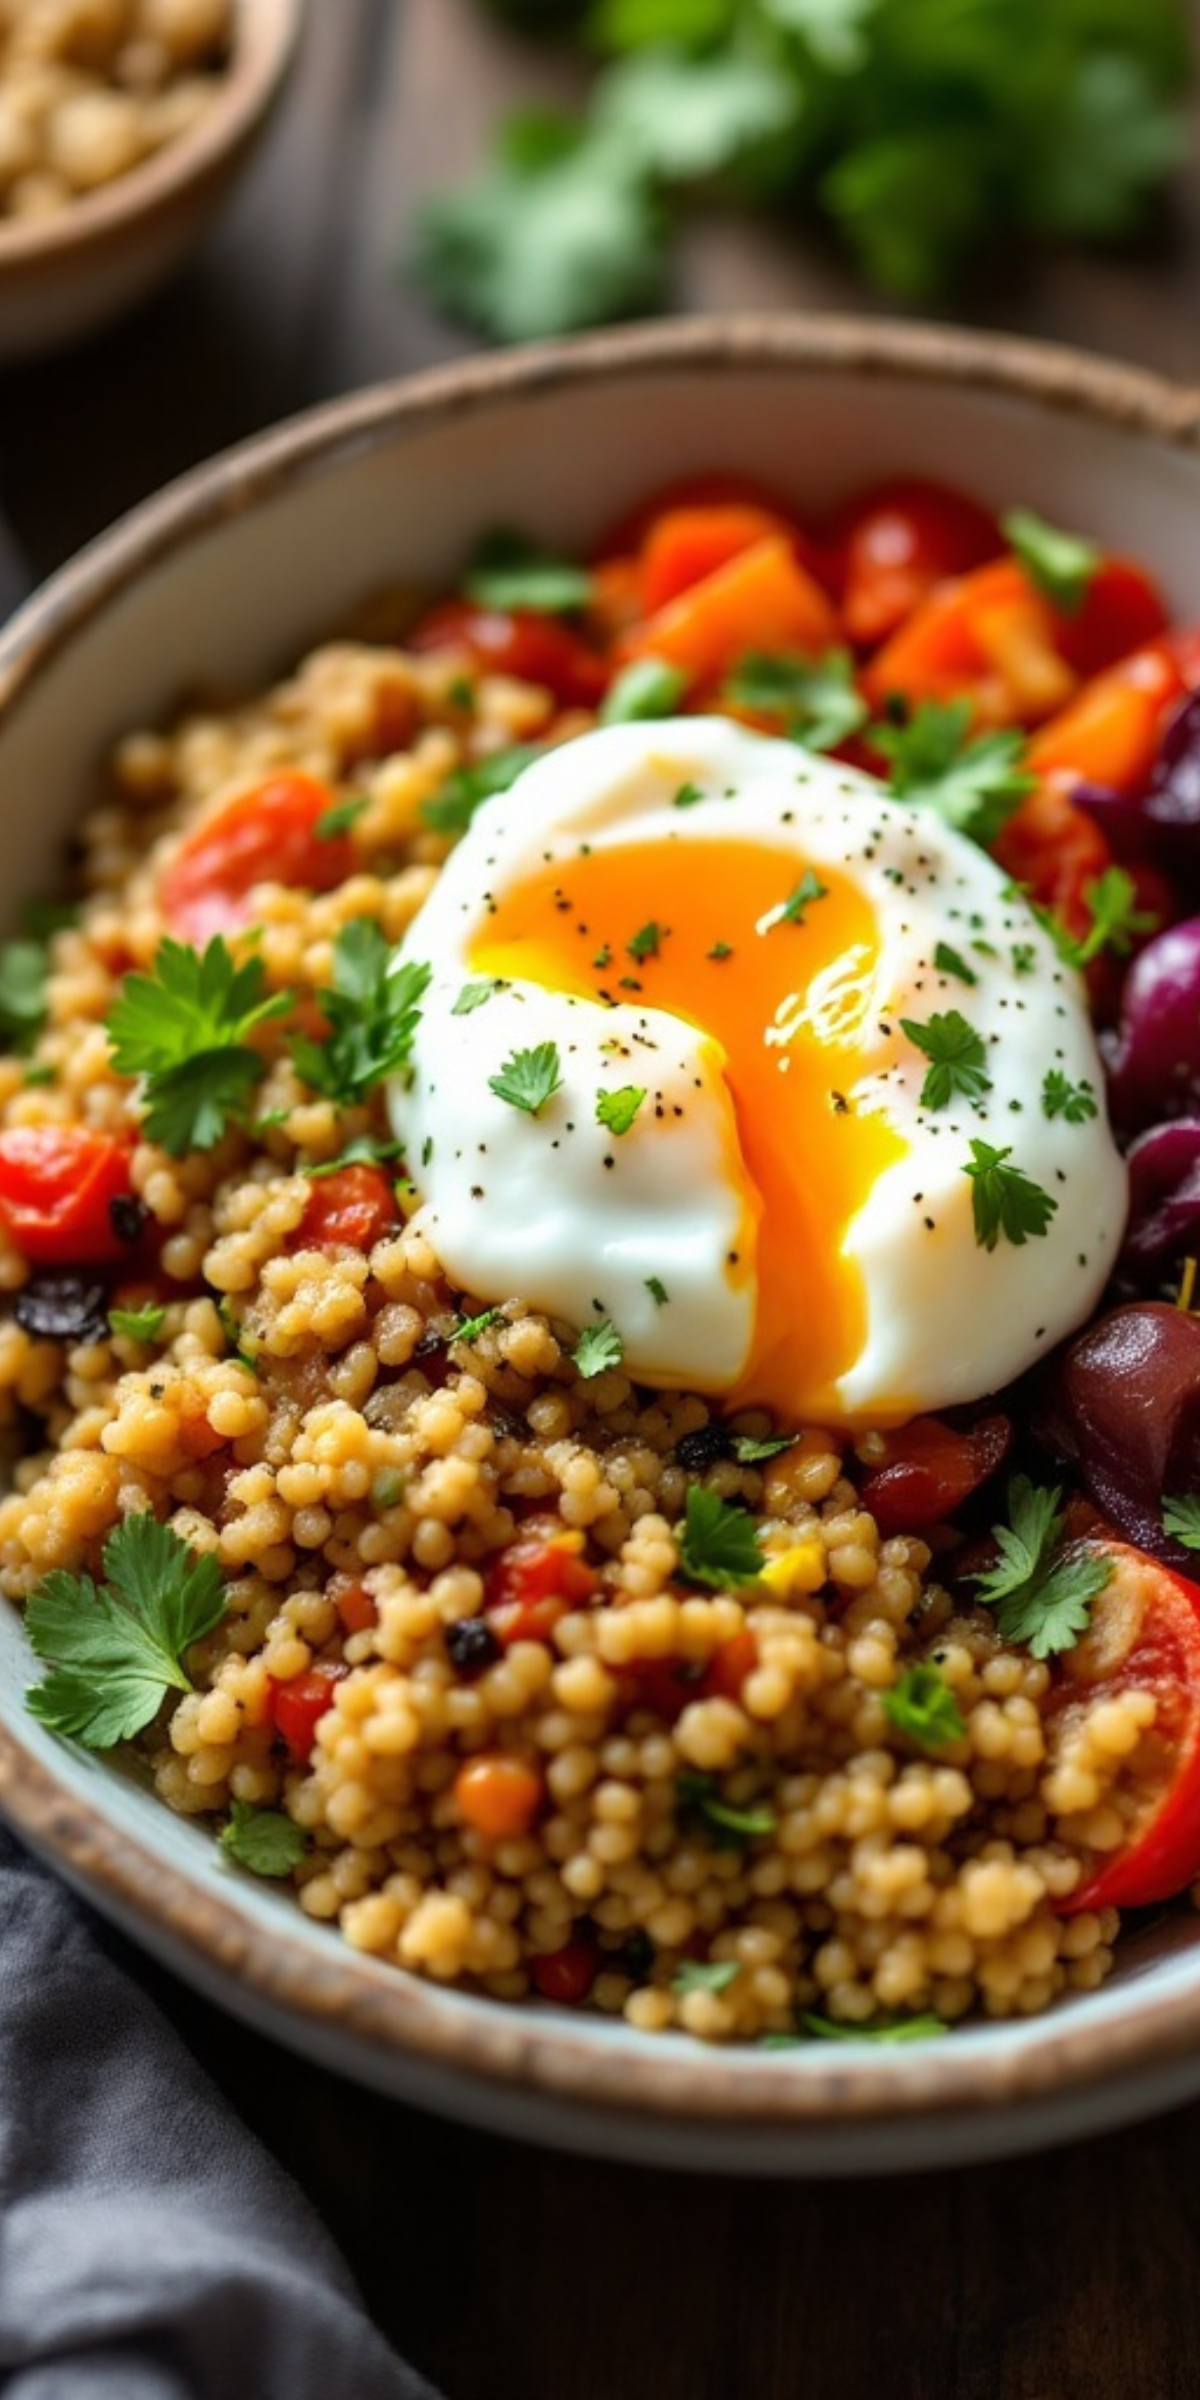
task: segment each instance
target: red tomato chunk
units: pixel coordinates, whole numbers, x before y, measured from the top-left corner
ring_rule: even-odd
[[[269,1678],[268,1714],[275,1731],[286,1744],[296,1765],[307,1765],[312,1754],[317,1724],[333,1703],[335,1686],[348,1672],[346,1666],[329,1662],[319,1662],[310,1669],[287,1682]]]
[[[277,773],[233,798],[213,816],[206,817],[184,839],[162,877],[159,900],[172,934],[201,948],[214,935],[234,932],[252,919],[252,890],[267,881],[316,891],[332,889],[346,880],[354,865],[354,848],[345,836],[322,839],[316,827],[337,799],[332,789],[317,778],[302,772]]]
[[[108,1262],[129,1255],[129,1246],[113,1227],[111,1203],[131,1195],[128,1146],[107,1133],[81,1126],[14,1127],[0,1134],[0,1222],[18,1248],[37,1266]]]
[[[293,1239],[296,1247],[344,1247],[366,1251],[397,1222],[398,1214],[392,1183],[380,1168],[367,1164],[355,1164],[314,1180],[303,1217]]]

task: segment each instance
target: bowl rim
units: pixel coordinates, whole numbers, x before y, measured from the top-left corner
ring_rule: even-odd
[[[13,1826],[104,1899],[124,1921],[149,1918],[161,1938],[314,2029],[335,2027],[361,2044],[511,2090],[566,2101],[587,2115],[632,2111],[656,2120],[811,2133],[852,2120],[858,2128],[969,2111],[995,2113],[1163,2069],[1194,2051],[1200,2038],[1200,1957],[1190,1988],[1154,1991],[1139,1977],[1122,2009],[1091,2017],[1084,2001],[1020,2023],[1020,2040],[979,2049],[968,2037],[904,2047],[807,2055],[804,2074],[780,2073],[779,2062],[745,2050],[597,2041],[579,2021],[523,2004],[468,2011],[448,2007],[442,1988],[358,1955],[333,1934],[327,1952],[255,1919],[252,1894],[214,1892],[171,1864],[151,1845],[107,1820],[56,1776],[10,1721],[0,1722],[0,1805]],[[752,315],[663,322],[481,357],[359,390],[300,414],[191,470],[91,542],[20,609],[0,638],[0,724],[97,613],[166,556],[371,442],[557,391],[664,371],[736,372],[748,368],[811,378],[850,373],[990,392],[1183,449],[1200,449],[1200,393],[1139,369],[1056,345],[883,320]]]
[[[209,174],[246,141],[276,96],[295,54],[307,0],[236,0],[232,50],[216,95],[197,122],[106,185],[78,197],[50,218],[0,220],[0,279],[43,268],[104,243],[138,221],[155,214]]]

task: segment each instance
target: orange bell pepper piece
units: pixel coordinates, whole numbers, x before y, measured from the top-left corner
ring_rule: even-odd
[[[864,675],[864,689],[877,706],[896,692],[915,702],[971,698],[978,721],[994,724],[1035,722],[1063,704],[1074,689],[1076,678],[1056,649],[1056,616],[1014,557],[1006,556],[935,589],[869,662]]]
[[[678,508],[667,510],[649,528],[641,559],[642,608],[648,617],[754,545],[776,534],[788,537],[791,529],[774,513],[762,507],[745,504]]]
[[[1028,766],[1042,776],[1069,772],[1076,779],[1101,783],[1124,794],[1138,793],[1154,763],[1166,711],[1185,694],[1186,684],[1180,665],[1165,642],[1155,640],[1087,683],[1070,705],[1042,726],[1029,745]]]
[[[678,666],[698,680],[722,675],[749,651],[794,650],[819,655],[838,640],[838,623],[832,604],[820,586],[796,559],[790,539],[775,533],[745,549],[651,615],[624,646],[628,657],[650,655]]]

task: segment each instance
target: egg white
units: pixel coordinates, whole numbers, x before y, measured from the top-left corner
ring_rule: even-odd
[[[650,1382],[724,1393],[736,1387],[752,1349],[758,1296],[755,1276],[731,1279],[726,1261],[743,1219],[742,1195],[728,1174],[738,1135],[719,1042],[661,1008],[605,1004],[516,981],[467,1014],[455,1013],[493,898],[589,846],[749,841],[783,853],[791,869],[838,870],[853,881],[873,911],[880,940],[850,1106],[881,1112],[907,1147],[867,1193],[844,1238],[844,1254],[861,1272],[867,1319],[863,1349],[836,1387],[837,1412],[851,1425],[970,1400],[1002,1387],[1090,1313],[1107,1280],[1125,1225],[1127,1176],[1103,1115],[1103,1074],[1080,981],[993,860],[930,811],[887,799],[872,778],[716,717],[602,728],[548,753],[478,812],[406,938],[405,954],[432,968],[409,1072],[389,1086],[391,1118],[422,1200],[419,1220],[451,1278],[483,1300],[521,1299],[581,1327],[606,1317],[620,1329],[628,1370]],[[980,1247],[964,1165],[972,1137],[994,1144],[1059,1203],[1044,1237]],[[925,1112],[919,1098],[928,1064],[899,1023],[958,1008],[987,1042],[991,1088],[979,1103]],[[511,1052],[555,1042],[563,1081],[536,1117],[518,1110],[488,1089]],[[616,1141],[594,1118],[596,1089],[652,1082],[667,1104]],[[1083,1125],[1045,1116],[1040,1094],[1048,1068],[1092,1087],[1099,1114]],[[971,986],[932,964],[939,941],[970,960]],[[813,1022],[838,999],[833,976],[802,999]],[[672,803],[685,782],[705,795],[683,813]]]

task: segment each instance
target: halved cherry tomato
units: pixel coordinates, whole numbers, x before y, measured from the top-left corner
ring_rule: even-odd
[[[1200,686],[1200,624],[1174,628],[1163,637],[1177,665],[1185,686],[1189,692]]]
[[[574,1937],[555,1952],[531,1957],[528,1962],[531,1980],[541,1996],[564,2005],[580,2005],[590,1994],[600,1963],[600,1950],[595,1942],[582,1937]]]
[[[1076,778],[1059,775],[1049,777],[1025,797],[993,845],[995,857],[1013,879],[1022,885],[1036,904],[1051,910],[1070,935],[1077,939],[1086,934],[1093,921],[1085,892],[1113,862],[1110,845],[1098,826],[1070,797]]]
[[[114,1228],[110,1204],[130,1196],[129,1145],[108,1134],[86,1126],[13,1127],[0,1134],[0,1223],[26,1258],[38,1265],[97,1263],[129,1256],[129,1245]]]
[[[1057,617],[1014,557],[1005,555],[959,579],[936,587],[866,665],[863,681],[869,697],[880,705],[897,692],[913,702],[970,699],[978,720],[992,724],[1035,724],[1066,704],[1077,679],[1057,649]]]
[[[1041,726],[1029,745],[1028,764],[1039,775],[1069,774],[1081,780],[1098,782],[1131,797],[1139,792],[1154,762],[1166,712],[1183,697],[1186,687],[1179,665],[1167,643],[1155,640],[1091,680],[1068,706]]]
[[[1162,634],[1168,620],[1158,587],[1138,564],[1125,558],[1111,557],[1103,559],[1090,581],[1081,607],[1072,615],[1057,610],[1059,651],[1082,677],[1094,676]]]
[[[996,520],[977,503],[945,485],[917,478],[900,479],[871,488],[842,511],[834,529],[842,564],[841,608],[846,635],[856,644],[873,645],[887,638],[942,580],[962,575],[998,555],[1005,546]]]
[[[1200,1587],[1136,1549],[1106,1536],[1087,1540],[1085,1551],[1098,1552],[1111,1566],[1110,1581],[1092,1603],[1090,1629],[1060,1661],[1048,1722],[1061,1736],[1091,1704],[1127,1692],[1150,1692],[1158,1705],[1153,1725],[1139,1749],[1138,1811],[1128,1838],[1117,1851],[1097,1854],[1093,1870],[1060,1906],[1066,1914],[1109,1906],[1140,1907],[1171,1898],[1200,1874]]]
[[[333,1704],[336,1684],[349,1672],[343,1664],[321,1661],[287,1682],[268,1677],[268,1716],[275,1730],[287,1745],[295,1764],[306,1765],[311,1757],[317,1724]]]
[[[322,839],[315,830],[322,816],[335,804],[336,795],[325,782],[302,772],[280,772],[241,792],[187,834],[160,879],[160,903],[170,931],[181,940],[203,947],[213,935],[230,933],[249,921],[252,911],[250,895],[257,884],[268,882],[314,890],[328,890],[343,882],[352,871],[355,851],[347,836]]]
[[[294,1247],[344,1247],[366,1251],[397,1222],[398,1214],[392,1182],[379,1167],[366,1163],[349,1165],[313,1180],[304,1215],[292,1239]]]
[[[980,1419],[973,1427],[960,1431],[934,1416],[917,1418],[894,1434],[886,1435],[887,1456],[880,1465],[871,1469],[860,1486],[860,1500],[885,1537],[915,1531],[953,1515],[1001,1466],[1012,1443],[1012,1426],[1008,1418],[998,1414]]]
[[[590,1599],[598,1587],[599,1577],[580,1554],[583,1540],[555,1518],[531,1517],[504,1551],[491,1564],[486,1574],[484,1613],[488,1625],[505,1645],[524,1640],[548,1640],[555,1624],[573,1603]]]
[[[532,610],[492,611],[463,600],[448,600],[422,618],[409,637],[409,646],[416,651],[463,650],[482,670],[543,686],[564,706],[595,706],[604,691],[609,671],[604,661],[576,632],[556,618]]]
[[[797,650],[804,653],[821,653],[837,640],[838,626],[833,607],[819,583],[798,560],[791,539],[777,532],[747,548],[646,619],[623,646],[626,656],[653,655],[681,668],[698,680],[720,677],[749,651]]]

